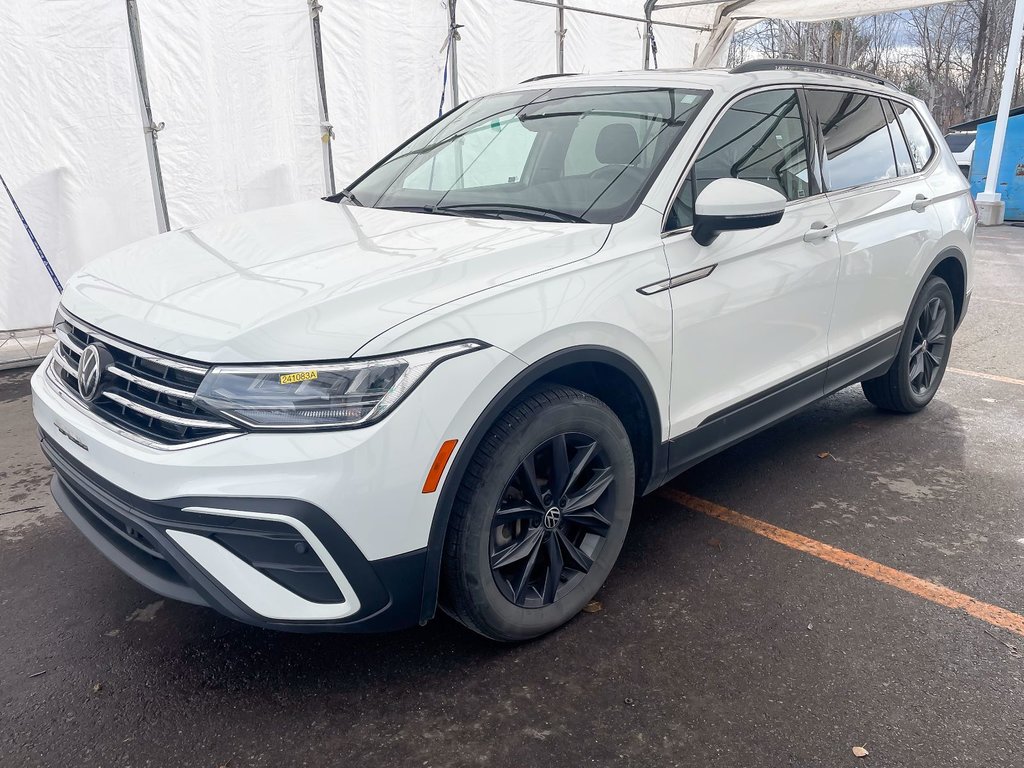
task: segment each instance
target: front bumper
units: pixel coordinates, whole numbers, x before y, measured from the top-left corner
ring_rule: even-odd
[[[491,348],[446,361],[428,376],[386,420],[363,429],[304,433],[250,433],[176,450],[163,450],[132,440],[85,409],[48,377],[45,364],[32,377],[33,409],[42,434],[42,448],[56,469],[52,492],[62,510],[107,557],[140,582],[168,597],[210,606],[238,620],[288,630],[381,631],[416,625],[433,615],[432,573],[444,538],[433,530],[439,494],[422,492],[424,478],[442,442],[453,438],[461,441],[502,380],[510,380],[523,364],[503,351]]]
[[[190,497],[154,502],[135,497],[101,479],[43,433],[40,448],[56,470],[50,488],[60,509],[109,560],[143,585],[160,594],[181,601],[208,606],[232,618],[261,627],[294,631],[389,631],[418,623],[426,549],[368,562],[344,531],[322,510],[305,502],[290,499]]]

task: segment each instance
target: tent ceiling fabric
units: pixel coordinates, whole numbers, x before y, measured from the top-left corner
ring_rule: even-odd
[[[346,186],[370,164],[438,115],[444,93],[444,109],[452,107],[451,72],[444,90],[450,18],[445,0],[248,0],[244,3],[211,4],[193,0],[138,3],[154,122],[166,124],[157,138],[171,228],[188,227],[210,217],[315,197],[325,190],[310,7],[320,7],[323,60],[337,189]],[[0,51],[6,52],[0,72],[0,104],[7,120],[0,121],[0,169],[61,281],[95,256],[158,232],[125,0],[97,4],[94,0],[7,0],[0,4]],[[464,100],[556,69],[556,9],[512,0],[457,0],[459,97]],[[873,14],[925,4],[906,0],[847,0],[842,6],[822,0],[739,0],[731,3],[658,0],[652,19],[697,27],[653,26],[659,68],[723,63],[732,29],[760,16],[811,20]],[[564,50],[565,72],[588,72],[643,67],[645,0],[566,0]],[[0,330],[46,326],[59,297],[7,198],[0,195]],[[598,16],[584,10],[632,16],[636,21]]]

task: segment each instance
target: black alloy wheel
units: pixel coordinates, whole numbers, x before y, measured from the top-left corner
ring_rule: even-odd
[[[942,367],[946,359],[946,350],[948,339],[946,332],[946,309],[939,297],[935,296],[929,299],[919,316],[913,330],[913,339],[908,363],[909,367],[908,376],[911,388],[916,395],[923,396],[929,392],[935,382],[936,374]]]
[[[554,630],[577,616],[607,580],[624,542],[637,489],[632,442],[621,421],[607,404],[582,390],[554,383],[529,389],[496,418],[475,450],[461,477],[448,523],[442,567],[441,608],[467,627],[491,639],[506,642],[529,640]]]
[[[612,486],[615,481],[614,473],[598,441],[580,432],[555,435],[528,454],[508,481],[493,516],[490,555],[492,573],[500,591],[513,604],[527,608],[549,605],[574,588],[590,570],[604,545],[614,517]]]
[[[934,398],[942,379],[950,356],[954,327],[954,302],[948,285],[940,276],[932,276],[927,280],[907,317],[895,359],[884,374],[862,382],[863,391],[868,400],[879,408],[899,413],[914,413],[925,407]]]

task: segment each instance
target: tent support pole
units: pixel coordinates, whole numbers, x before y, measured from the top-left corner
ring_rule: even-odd
[[[164,123],[154,124],[146,74],[140,23],[138,11],[137,0],[126,0],[126,9],[136,75],[136,79],[143,121],[143,127],[146,137],[146,147],[154,199],[157,224],[159,232],[166,232],[170,230],[166,198],[157,145],[157,133],[164,128]]]
[[[644,14],[645,22],[643,40],[644,46],[642,68],[649,71],[651,54],[653,30],[653,24],[652,17],[656,0],[645,0],[644,7]]]
[[[324,9],[318,0],[308,0],[314,59],[317,76],[317,91],[321,141],[324,183],[326,194],[331,195],[335,194],[336,190],[333,162],[332,140],[334,136],[333,127],[329,121],[327,102],[320,21],[320,12]]]
[[[558,74],[564,74],[564,54],[565,22],[564,14],[565,10],[564,5],[564,0],[557,0],[556,21],[556,70]]]
[[[458,27],[456,15],[456,6],[457,0],[448,0],[448,6],[450,21],[450,41],[449,45],[450,77],[452,99],[454,108],[460,103],[459,98],[459,80],[457,51],[458,33]]]
[[[647,23],[645,18],[604,11],[599,11],[591,8],[569,5],[564,5],[565,10],[607,18],[619,19],[634,22]],[[652,26],[661,26],[675,28],[696,30],[706,32],[712,29],[705,25],[697,25],[663,21],[651,20]],[[553,0],[512,0],[517,2],[545,7],[557,8],[559,4]]]
[[[978,194],[977,199],[980,223],[987,225],[1002,224],[1004,219],[1005,205],[1001,199],[1001,194],[997,191],[999,168],[1001,164],[1010,107],[1018,68],[1021,58],[1022,37],[1024,37],[1024,0],[1016,0],[1015,5],[998,109],[996,119],[984,191]]]

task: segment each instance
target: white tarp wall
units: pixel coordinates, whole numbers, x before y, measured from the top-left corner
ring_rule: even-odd
[[[443,48],[448,29],[448,11],[444,4],[436,0],[362,0],[357,4],[320,0],[326,7],[320,15],[328,108],[336,138],[333,144],[335,174],[339,190],[355,179],[370,163],[392,149],[414,130],[437,117],[441,97],[445,52]],[[445,109],[451,106],[449,97]]]
[[[250,0],[240,3],[178,0],[142,1],[139,6],[147,72],[155,120],[167,122],[158,140],[170,225],[176,227],[193,225],[214,217],[323,195],[323,185],[315,68],[308,9],[304,1]]]
[[[167,124],[157,140],[171,228],[189,226],[212,217],[319,196],[325,191],[315,63],[308,0],[138,0],[153,119]],[[60,279],[65,280],[90,258],[158,231],[124,0],[0,0],[0,168]],[[386,152],[439,114],[450,18],[445,0],[319,0],[327,103],[336,138],[332,142],[336,187],[341,189]],[[556,69],[556,9],[506,0],[458,0],[460,101]],[[59,297],[5,195],[0,192],[0,330],[48,325]],[[594,72],[642,67],[644,23],[565,11],[565,72]],[[751,0],[736,15],[815,19],[867,14],[924,4],[918,0],[850,0],[839,7],[829,0]],[[709,41],[709,32],[656,26],[659,68],[693,65],[696,45]],[[722,3],[655,11],[655,20],[712,27]],[[566,4],[642,18],[643,0],[566,0]],[[444,109],[454,106],[449,81]]]
[[[33,0],[3,0],[0,4],[0,171],[30,222],[59,279],[65,280],[92,257],[157,231],[124,4],[77,0],[49,3]],[[42,326],[51,322],[58,295],[7,198],[0,187],[0,330]]]

